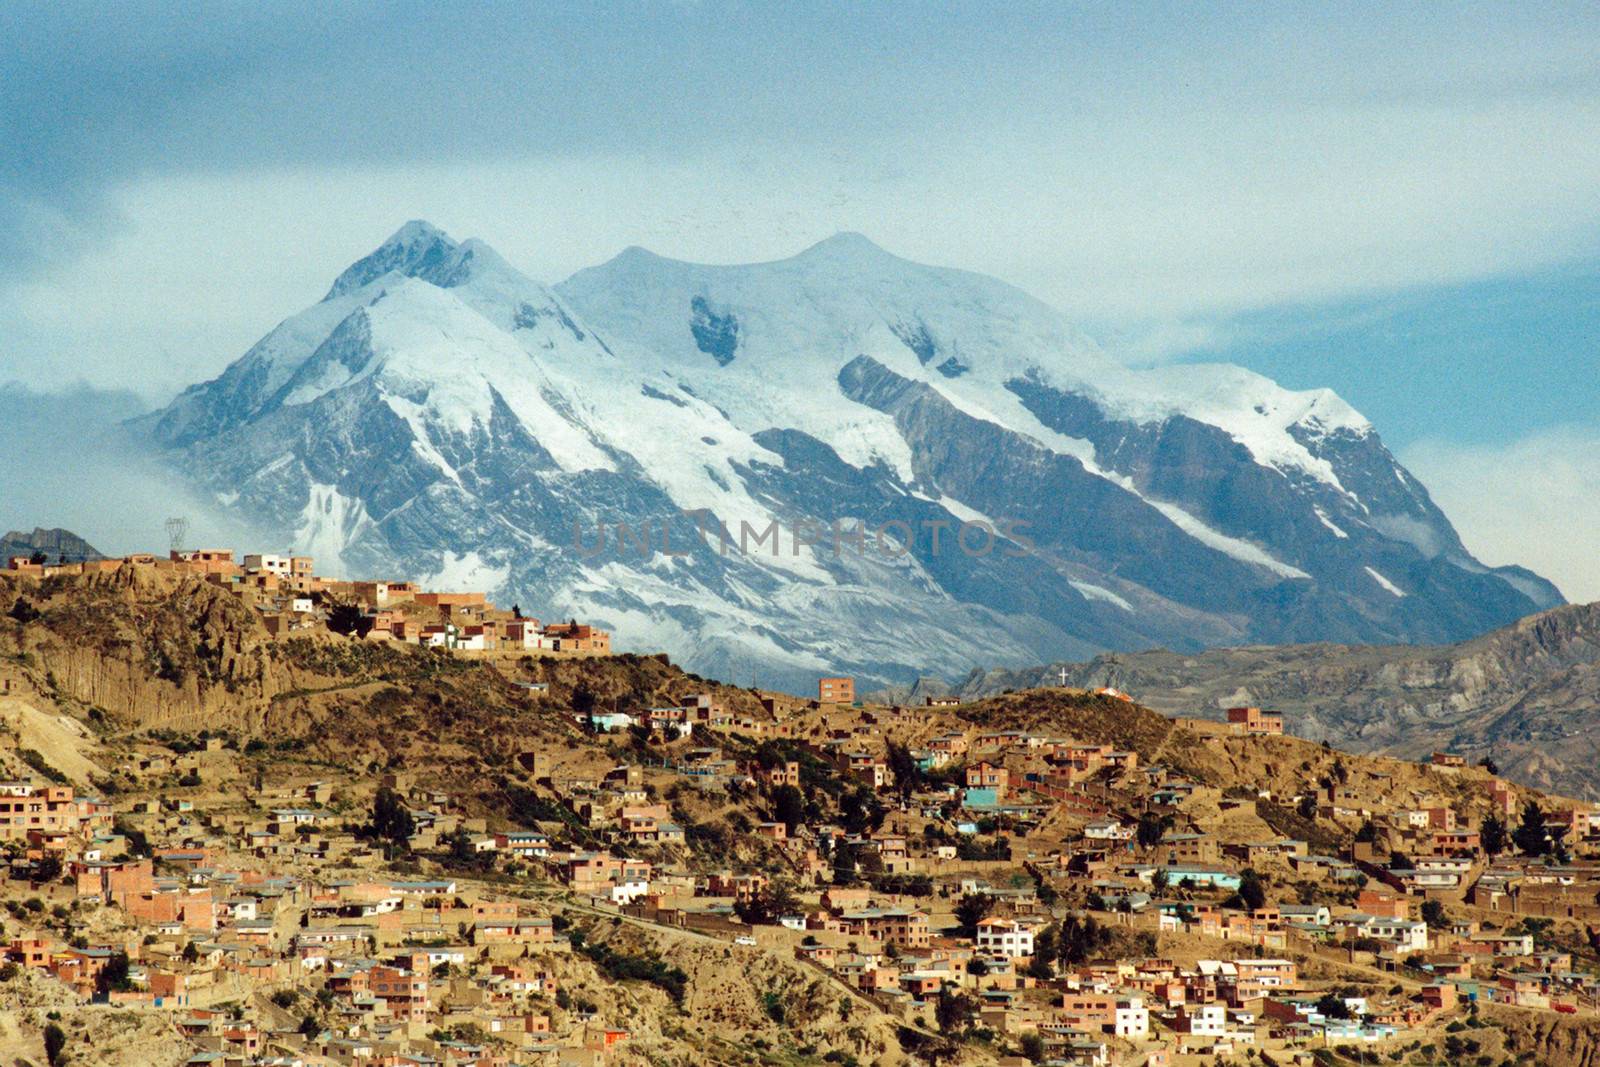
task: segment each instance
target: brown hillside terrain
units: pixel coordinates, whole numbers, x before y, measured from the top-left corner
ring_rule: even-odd
[[[759,693],[698,678],[652,655],[565,659],[527,656],[474,657],[326,634],[273,639],[241,598],[200,580],[170,578],[127,565],[111,574],[54,578],[20,590],[38,617],[0,627],[0,648],[43,714],[54,705],[81,718],[103,717],[118,730],[230,733],[354,770],[406,769],[444,788],[479,794],[487,807],[505,810],[507,781],[529,779],[516,764],[517,753],[541,748],[568,777],[597,777],[615,763],[626,736],[591,738],[574,722],[574,705],[634,713],[705,693],[731,712],[762,718]],[[1133,702],[1054,686],[998,695],[955,707],[874,710],[891,738],[915,745],[936,734],[971,729],[1024,729],[1138,752],[1143,762],[1165,762],[1221,790],[1293,793],[1312,766],[1321,775],[1338,757],[1305,740],[1218,735]],[[1443,774],[1401,759],[1343,757],[1349,767],[1370,766],[1387,795],[1417,797],[1479,791],[1481,772]],[[802,714],[795,724],[819,737],[842,717],[825,709]]]
[[[602,906],[546,864],[470,852],[474,839],[513,829],[542,829],[560,851],[615,850],[688,882],[728,869],[804,888],[809,912],[838,867],[807,867],[805,832],[786,848],[756,831],[779,819],[779,791],[754,776],[760,769],[799,764],[798,825],[904,837],[917,852],[921,890],[892,881],[873,891],[925,912],[934,936],[949,945],[965,878],[1021,889],[1081,840],[1088,816],[1026,784],[1043,765],[1022,743],[987,754],[1011,769],[1013,812],[961,812],[962,761],[875,792],[845,768],[847,752],[890,757],[940,736],[1012,732],[1137,752],[1138,771],[1094,777],[1084,787],[1129,825],[1157,805],[1178,833],[1204,833],[1226,847],[1294,837],[1325,856],[1350,849],[1364,817],[1303,804],[1320,791],[1346,792],[1370,809],[1380,853],[1399,850],[1394,816],[1421,806],[1448,808],[1472,826],[1489,810],[1493,777],[1481,768],[1442,769],[1389,756],[1350,754],[1300,737],[1239,735],[1212,721],[1169,717],[1136,703],[1069,687],[1032,688],[947,707],[833,706],[779,697],[780,731],[758,693],[698,678],[655,656],[559,657],[454,653],[322,633],[273,638],[257,622],[248,601],[195,581],[150,580],[130,570],[28,585],[0,629],[0,676],[13,684],[0,706],[0,771],[14,775],[57,773],[112,798],[119,819],[165,846],[207,847],[224,867],[327,883],[438,878],[516,898],[578,936],[540,958],[567,995],[540,1003],[558,1031],[570,1035],[590,1017],[629,1032],[612,1064],[907,1064],[943,1044],[916,1010],[901,1015],[793,954],[804,933],[776,925],[681,928]],[[1498,1059],[1598,1067],[1596,1019],[1517,1010],[1456,1032]],[[170,1062],[173,1045],[147,1019],[58,996],[75,1063]],[[115,908],[80,905],[62,885],[44,909],[30,913],[20,902],[40,889],[17,885],[13,929],[142,945],[144,930]],[[1313,991],[1349,986],[1353,994],[1415,996],[1424,979],[1292,942],[1284,947]],[[630,731],[596,734],[581,711],[639,713],[704,695],[745,725],[700,729],[678,742]],[[1228,959],[1255,949],[1242,943],[1158,929],[1152,915],[1119,927],[1103,951],[1118,958]],[[0,1053],[38,1063],[48,981],[29,975],[27,986],[0,989],[0,1013],[12,1009],[21,1023],[0,1026]],[[375,799],[386,782],[405,792],[414,812],[447,812],[453,828],[422,834],[391,854],[374,836]],[[1356,889],[1313,883],[1270,854],[1254,861],[1269,901],[1354,904]],[[684,835],[674,843],[628,840],[600,797],[625,785],[634,803],[664,806]],[[249,838],[282,809],[312,803],[323,821],[261,846]],[[1106,923],[1121,923],[1080,878],[1041,873],[1060,889],[1056,909],[1095,909]],[[1582,923],[1564,920],[1541,932],[1542,945],[1574,952],[1577,967],[1594,966]],[[248,1009],[290,1031],[312,1010],[304,997],[286,1010],[257,988]],[[1016,1038],[964,1043],[952,1063],[995,1063]],[[731,767],[714,789],[684,772],[699,757]],[[1474,908],[1452,894],[1449,915],[1506,926],[1510,916]],[[1185,799],[1152,802],[1144,773],[1156,766],[1151,782],[1193,785]],[[1172,901],[1219,904],[1225,895],[1183,884],[1166,890]],[[1440,1048],[1388,1060],[1419,1065],[1441,1061],[1443,1025],[1425,1035]],[[949,826],[968,817],[989,824],[956,848]],[[1520,788],[1511,797],[1555,811],[1568,805]],[[340,850],[323,858],[311,843],[346,838]],[[868,886],[878,872],[867,865],[846,875]],[[327,787],[320,800],[305,800],[308,783]],[[956,856],[933,857],[938,842],[951,842]],[[1153,851],[1129,849],[1126,859],[1150,862]],[[1041,1005],[1054,994],[1036,989],[1025,999]],[[857,935],[827,934],[843,949]]]
[[[1289,731],[1349,750],[1422,758],[1438,748],[1494,758],[1507,776],[1529,786],[1595,799],[1600,795],[1600,604],[1565,606],[1544,612],[1470,641],[1440,647],[1316,645],[1226,648],[1191,654],[1156,651],[1101,656],[1085,663],[975,673],[954,687],[966,699],[1055,682],[1064,668],[1069,684],[1082,687],[1115,686],[1163,713],[1219,718],[1226,707],[1252,703],[1285,713]]]
[[[1379,784],[1386,795],[1465,797],[1484,790],[1493,777],[1478,768],[1442,771],[1423,763],[1383,755],[1353,756],[1298,737],[1238,735],[1208,721],[1175,719],[1133,702],[1073,689],[1032,689],[981,700],[954,708],[917,708],[916,717],[925,720],[922,732],[936,732],[951,719],[992,729],[1025,729],[1138,752],[1142,761],[1167,763],[1202,782],[1223,790],[1267,790],[1282,795],[1332,771],[1336,763]]]
[[[0,650],[29,689],[102,713],[121,727],[293,736],[314,732],[331,716],[357,736],[362,726],[344,718],[347,712],[371,707],[374,735],[383,735],[384,713],[400,710],[392,693],[372,703],[375,693],[419,685],[442,701],[444,692],[427,684],[448,675],[455,696],[488,702],[491,709],[527,706],[528,699],[504,681],[507,675],[550,684],[552,697],[566,705],[576,687],[588,688],[599,711],[638,707],[699,692],[715,693],[724,706],[747,713],[759,709],[759,700],[748,692],[699,679],[652,657],[622,657],[600,661],[450,657],[414,646],[347,639],[323,632],[277,639],[268,634],[245,598],[195,578],[176,578],[141,567],[125,566],[112,573],[8,583],[0,588],[14,614],[0,630]],[[16,602],[23,602],[26,625],[17,620]]]

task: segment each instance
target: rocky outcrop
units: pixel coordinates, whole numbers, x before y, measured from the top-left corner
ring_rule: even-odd
[[[1487,1023],[1500,1031],[1502,1051],[1506,1058],[1551,1067],[1600,1067],[1600,1024],[1592,1018],[1492,1006],[1479,1014]]]
[[[10,531],[0,538],[0,567],[13,556],[32,557],[41,553],[50,563],[105,559],[101,553],[81,537],[66,529],[36,527],[32,532]]]
[[[0,594],[23,601],[32,619],[0,631],[0,646],[14,657],[36,692],[95,710],[124,726],[142,729],[262,731],[281,697],[344,685],[363,676],[364,658],[302,654],[299,646],[369,649],[329,635],[283,643],[270,638],[247,599],[212,584],[125,564],[112,573],[12,583]],[[281,715],[273,726],[283,729]]]

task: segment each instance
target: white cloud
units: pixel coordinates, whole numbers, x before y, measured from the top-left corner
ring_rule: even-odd
[[[743,262],[787,256],[839,230],[857,230],[910,259],[982,271],[1018,285],[1095,329],[1121,337],[1132,361],[1159,361],[1238,310],[1520,271],[1591,254],[1600,216],[1589,193],[1600,180],[1600,105],[1585,99],[1415,108],[1382,103],[1224,115],[1171,111],[1132,116],[1075,116],[1025,129],[1008,121],[910,136],[897,132],[820,153],[769,143],[681,150],[597,151],[553,158],[352,163],[147,174],[117,187],[109,196],[120,223],[82,253],[0,290],[0,330],[11,342],[0,358],[0,379],[50,380],[70,351],[75,375],[155,399],[218,371],[281,318],[320,297],[331,279],[409,218],[427,218],[461,238],[479,236],[534,277],[553,282],[637,243],[667,256],[707,262]]]
[[[1600,430],[1589,427],[1567,427],[1535,434],[1503,446],[1468,446],[1434,439],[1418,442],[1403,451],[1402,461],[1427,485],[1432,496],[1455,524],[1468,548],[1490,565],[1521,563],[1555,582],[1570,600],[1581,602],[1600,600],[1600,552],[1596,532],[1600,527]]]

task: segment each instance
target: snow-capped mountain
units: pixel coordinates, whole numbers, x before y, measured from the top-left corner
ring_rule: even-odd
[[[1191,366],[1132,371],[1109,359],[1051,308],[992,278],[902,261],[855,234],[838,235],[786,261],[725,268],[685,264],[634,248],[551,289],[522,276],[486,246],[413,221],[339,277],[321,302],[283,322],[215,380],[192,387],[145,425],[174,465],[286,543],[345,571],[480,588],[548,617],[576,615],[613,627],[619,647],[666,650],[688,666],[735,680],[800,686],[819,672],[845,671],[875,682],[1091,655],[1098,650],[1317,640],[1439,642],[1460,639],[1561,601],[1553,585],[1519,568],[1489,569],[1474,560],[1421,486],[1395,462],[1367,421],[1330,391],[1292,392],[1236,366]]]

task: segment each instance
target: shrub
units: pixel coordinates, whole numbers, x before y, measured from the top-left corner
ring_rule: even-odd
[[[655,985],[667,993],[676,1003],[681,1005],[687,985],[688,976],[684,971],[657,958],[619,953],[602,943],[581,943],[574,930],[573,947],[582,952],[612,981],[631,980],[642,981]]]
[[[60,1026],[53,1022],[44,1027],[43,1039],[47,1061],[52,1067],[56,1067],[62,1061],[62,1054],[66,1044],[66,1035]]]

